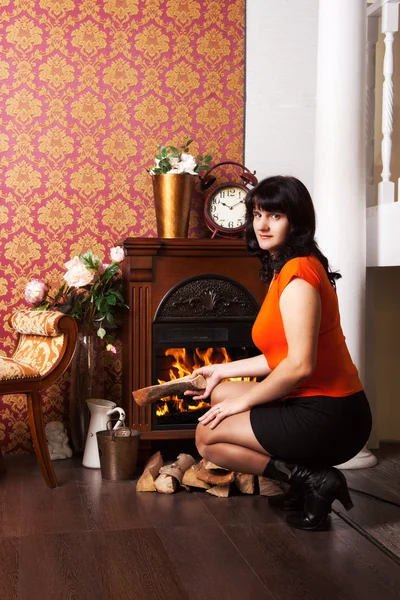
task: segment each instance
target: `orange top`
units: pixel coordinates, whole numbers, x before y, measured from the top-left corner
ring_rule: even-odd
[[[295,258],[288,261],[272,281],[265,299],[253,327],[252,334],[254,343],[266,357],[269,367],[273,370],[287,356],[288,350],[279,304],[280,297],[283,291],[293,278],[299,277],[311,284],[319,292],[321,299],[321,321],[318,339],[316,367],[312,374],[287,396],[293,397],[321,395],[337,397],[344,396],[363,390],[357,370],[349,354],[341,327],[337,296],[320,261],[312,256]]]

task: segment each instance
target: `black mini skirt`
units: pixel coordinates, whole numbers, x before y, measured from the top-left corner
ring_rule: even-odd
[[[372,420],[369,404],[363,390],[354,394],[343,397],[314,396],[310,397],[294,397],[257,406],[251,409],[250,414],[251,426],[258,441],[271,456],[294,463],[312,466],[340,465],[353,457],[365,446],[371,432]]]

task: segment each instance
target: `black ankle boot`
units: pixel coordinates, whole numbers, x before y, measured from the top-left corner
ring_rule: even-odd
[[[284,492],[282,495],[272,496],[268,497],[268,501],[269,505],[275,508],[280,508],[284,510],[293,511],[303,510],[304,504],[304,493],[302,488],[294,485],[290,485]]]
[[[340,471],[332,467],[319,470],[303,467],[296,467],[290,478],[290,483],[301,486],[304,494],[304,509],[302,514],[289,515],[286,520],[289,525],[295,528],[306,530],[320,530],[325,528],[328,516],[331,512],[331,507],[334,500],[338,499],[347,511],[354,507],[348,491],[346,479]]]
[[[306,530],[316,530],[324,528],[334,500],[338,499],[346,510],[350,510],[353,506],[349,493],[344,475],[338,470],[332,467],[328,467],[321,469],[306,467],[288,463],[277,459],[271,458],[262,474],[266,477],[289,483],[294,490],[288,493],[289,497],[286,503],[287,508],[294,510],[303,508],[303,514],[289,515],[286,520],[288,524],[293,527]],[[303,506],[300,506],[300,493],[304,496]],[[285,499],[281,497],[281,506],[285,509]]]

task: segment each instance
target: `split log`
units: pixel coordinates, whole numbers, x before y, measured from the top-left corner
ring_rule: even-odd
[[[275,496],[283,494],[283,490],[279,482],[275,480],[263,477],[264,476],[258,476],[259,487],[259,491],[260,495],[265,496]]]
[[[163,465],[163,460],[160,452],[157,452],[149,458],[144,467],[144,470],[142,475],[139,479],[137,483],[136,491],[143,492],[156,491],[155,480],[158,476],[160,469]]]
[[[195,463],[195,459],[191,455],[185,454],[178,454],[177,461],[169,465],[165,465],[160,469],[160,473],[154,483],[156,490],[161,493],[166,493],[168,494],[173,493],[180,487],[185,472]]]
[[[135,401],[139,406],[150,404],[165,397],[178,394],[188,390],[204,390],[206,387],[206,379],[200,374],[195,376],[191,375],[160,384],[151,386],[137,390],[132,393]]]
[[[202,460],[198,463],[193,465],[184,473],[181,485],[184,486],[195,487],[205,489],[210,489],[211,485],[197,478],[197,474],[202,467]]]
[[[177,490],[178,486],[176,479],[166,474],[160,474],[154,482],[156,490],[161,493],[168,494],[173,494]]]
[[[236,473],[234,481],[239,491],[244,494],[254,494],[255,490],[255,476],[251,474],[240,473]]]
[[[184,473],[195,463],[195,459],[190,455],[181,453],[178,456],[176,461],[170,465],[166,465],[160,468],[160,473],[166,474],[174,477],[179,480],[179,483],[181,483]]]
[[[215,464],[210,461],[204,459],[203,458],[201,462],[203,467],[208,470],[231,471],[230,470],[230,469],[225,468]]]
[[[203,466],[197,473],[197,478],[213,485],[223,485],[231,483],[235,478],[235,473],[232,471],[228,471],[224,469],[217,468],[207,469]]]
[[[205,492],[218,497],[228,497],[230,494],[230,490],[231,486],[230,483],[227,483],[222,485],[218,485],[206,490],[207,491]]]

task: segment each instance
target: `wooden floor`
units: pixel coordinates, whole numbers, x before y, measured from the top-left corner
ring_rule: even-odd
[[[309,533],[288,528],[280,511],[271,509],[264,497],[235,496],[225,500],[203,493],[180,492],[175,495],[136,494],[134,482],[102,483],[100,471],[83,468],[76,459],[57,461],[55,465],[61,486],[53,491],[46,488],[33,456],[5,457],[9,472],[0,478],[0,596],[2,600],[80,600],[148,600],[225,600],[389,600],[400,599],[400,565],[334,513],[330,531]],[[400,508],[352,492],[355,508],[348,516],[400,557]],[[349,485],[400,503],[400,446],[387,445],[380,451],[381,461],[377,467],[361,471],[345,471]]]

